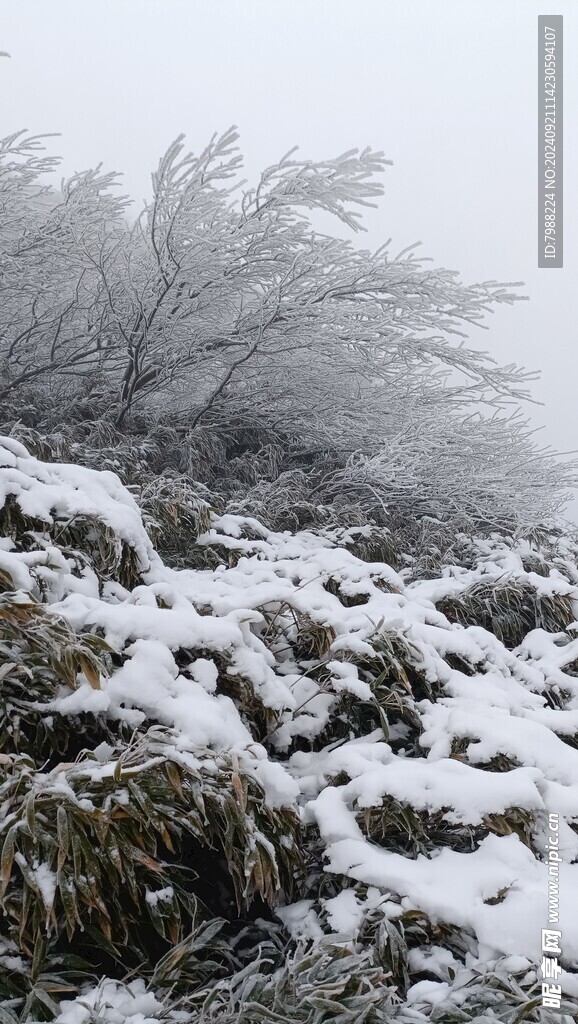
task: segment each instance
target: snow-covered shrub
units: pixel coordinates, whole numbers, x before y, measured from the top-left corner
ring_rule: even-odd
[[[558,531],[533,538],[455,538],[462,560],[428,580],[369,557],[388,537],[362,528],[274,533],[255,518],[207,510],[190,554],[194,568],[171,568],[162,561],[144,527],[138,504],[112,471],[39,461],[10,436],[0,446],[0,711],[3,729],[0,763],[1,906],[0,993],[4,1019],[75,1021],[178,1020],[195,1024],[258,1020],[448,1022],[550,1020],[540,1007],[540,930],[547,925],[548,865],[545,851],[551,814],[559,820],[562,1022],[569,1024],[578,998],[578,803],[578,671],[576,542]],[[481,593],[500,623],[500,635],[476,603]]]
[[[492,632],[509,648],[518,647],[531,629],[542,628],[552,633],[565,629],[575,618],[572,600],[567,594],[542,593],[529,583],[519,578],[513,580],[486,582],[482,580],[474,584],[467,590],[440,603],[439,607],[450,621],[459,622],[465,625],[480,625]]]

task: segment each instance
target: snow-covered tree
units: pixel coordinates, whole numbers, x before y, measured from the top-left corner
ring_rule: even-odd
[[[193,454],[214,447],[202,480],[237,502],[245,499],[272,521],[290,489],[313,522],[320,506],[356,505],[365,521],[399,523],[411,512],[463,525],[497,523],[509,529],[535,524],[559,509],[576,471],[537,449],[526,424],[508,407],[525,396],[529,375],[515,366],[500,367],[464,343],[465,331],[479,325],[495,303],[513,302],[518,293],[493,281],[468,286],[453,273],[418,260],[413,247],[392,258],[389,243],[373,253],[315,229],[316,218],[332,214],[348,232],[361,229],[356,206],[370,206],[383,190],[378,177],[388,163],[381,152],[353,150],[327,161],[298,160],[292,150],[251,188],[238,181],[241,165],[235,130],[212,139],[201,155],[187,154],[181,138],[170,147],[152,178],[153,198],[133,224],[125,216],[126,201],[113,196],[114,176],[91,170],[64,182],[58,194],[41,183],[54,162],[39,154],[40,140],[15,135],[3,142],[0,196],[5,213],[0,250],[3,296],[0,318],[1,400],[10,405],[10,419],[20,418],[28,405],[30,422],[52,427],[79,419],[105,419],[121,430],[149,429],[156,420],[179,431],[181,446]]]
[[[0,141],[0,268],[2,295],[0,318],[0,362],[2,366],[0,402],[19,397],[32,382],[45,382],[52,388],[58,380],[62,390],[77,390],[79,381],[92,377],[103,360],[103,352],[112,341],[95,265],[107,260],[126,202],[113,196],[114,175],[100,173],[100,169],[81,173],[62,183],[59,193],[44,182],[44,175],[55,170],[58,161],[43,155],[42,138],[18,133]]]

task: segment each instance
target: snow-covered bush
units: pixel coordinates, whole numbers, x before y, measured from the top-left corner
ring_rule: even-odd
[[[462,1022],[571,1020],[578,997],[578,638],[578,546],[570,536],[458,538],[462,561],[425,580],[371,558],[371,529],[273,532],[253,518],[205,510],[193,547],[215,552],[208,563],[191,551],[192,568],[168,568],[154,548],[134,497],[112,472],[35,459],[14,437],[0,445],[0,842],[1,846],[0,991],[3,1020],[61,1022],[171,1020],[193,1024],[268,1021]],[[562,1017],[540,1008],[541,929],[548,924],[548,816],[559,819]]]

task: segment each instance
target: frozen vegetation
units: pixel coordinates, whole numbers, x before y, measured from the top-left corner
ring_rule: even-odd
[[[495,536],[462,542],[462,561],[423,581],[368,556],[371,528],[273,532],[252,518],[206,511],[193,547],[212,567],[171,569],[153,548],[134,498],[111,472],[40,461],[11,436],[0,446],[2,751],[3,934],[0,982],[7,1020],[22,1013],[22,997],[28,995],[28,1019],[43,1019],[47,1008],[64,1024],[100,1019],[119,1021],[397,1020],[401,1022],[533,1019],[548,891],[547,842],[549,813],[559,815],[563,987],[569,1016],[578,998],[578,649],[576,545],[559,532],[531,542]],[[62,998],[67,986],[82,985],[81,995]]]
[[[0,142],[0,855],[0,1024],[56,1020],[61,1024],[330,1024],[571,1023],[578,1007],[578,537],[559,517],[578,467],[538,447],[519,407],[530,375],[516,366],[501,367],[465,341],[494,305],[519,299],[515,285],[465,285],[454,272],[426,266],[411,247],[392,258],[388,242],[374,254],[313,228],[332,214],[351,235],[361,227],[355,209],[380,196],[385,157],[367,148],[315,163],[288,154],[251,188],[238,181],[240,158],[232,129],[195,157],[177,139],[152,175],[152,198],[138,218],[114,192],[115,176],[98,170],[79,173],[55,190],[45,180],[58,163],[44,154],[41,140],[19,133]],[[549,926],[550,844],[555,821],[558,857],[561,1009],[542,1005],[542,930]]]

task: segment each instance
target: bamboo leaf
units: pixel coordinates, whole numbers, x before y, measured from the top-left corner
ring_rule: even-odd
[[[13,826],[8,832],[4,842],[0,859],[1,875],[1,888],[0,895],[3,899],[10,881],[15,851],[15,842],[18,829],[17,826]]]
[[[98,690],[101,688],[100,673],[93,662],[89,658],[84,655],[80,655],[79,662],[81,669],[90,685],[93,689]]]

